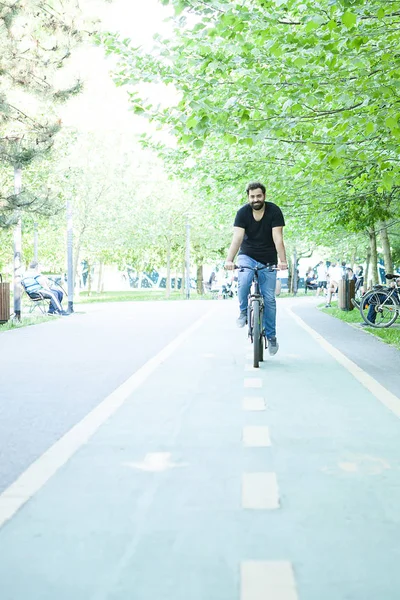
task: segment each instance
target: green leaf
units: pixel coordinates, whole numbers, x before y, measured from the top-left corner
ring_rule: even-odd
[[[340,166],[342,162],[342,160],[338,157],[334,156],[329,159],[329,161],[330,165],[334,168],[336,168]]]
[[[375,130],[375,124],[372,122],[368,122],[365,129],[366,135],[368,135],[372,134]]]
[[[319,24],[313,21],[309,21],[306,26],[305,29],[306,32],[309,33],[318,28],[319,26]]]
[[[385,15],[385,9],[382,7],[378,10],[377,15],[378,19],[383,19]]]
[[[228,133],[224,135],[224,141],[228,143],[229,144],[234,144],[238,141],[237,140],[236,136]]]
[[[390,191],[392,187],[393,183],[393,174],[391,173],[385,172],[383,175],[383,184],[386,190]]]
[[[299,57],[295,59],[294,63],[296,67],[300,68],[306,65],[307,63],[307,62],[304,58],[300,57]]]
[[[350,29],[351,28],[356,24],[357,20],[357,15],[348,11],[347,11],[343,14],[342,19],[342,21],[345,26]]]
[[[270,49],[270,51],[275,57],[279,57],[283,55],[283,51],[280,45],[276,42]]]
[[[386,127],[391,130],[397,129],[398,125],[398,122],[396,118],[392,117],[388,117],[385,122]]]

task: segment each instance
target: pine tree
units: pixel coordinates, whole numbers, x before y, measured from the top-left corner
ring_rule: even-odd
[[[61,124],[57,116],[57,105],[81,91],[83,85],[78,79],[68,89],[57,89],[54,78],[67,61],[75,47],[87,40],[94,30],[94,24],[85,22],[77,2],[73,0],[49,0],[45,2],[37,0],[0,0],[0,227],[8,226],[16,221],[21,210],[47,212],[52,198],[39,198],[24,188],[10,192],[10,181],[6,181],[6,169],[21,169],[50,150]]]

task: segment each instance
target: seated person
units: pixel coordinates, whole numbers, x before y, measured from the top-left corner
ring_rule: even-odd
[[[305,281],[305,290],[307,293],[307,289],[313,290],[317,290],[317,280],[313,269],[311,268],[307,271]]]
[[[29,268],[22,280],[27,294],[32,298],[44,297],[50,299],[49,309],[48,314],[59,314],[66,317],[69,313],[63,310],[62,305],[63,294],[62,290],[58,287],[44,275],[40,273],[39,266],[36,261],[31,261]]]
[[[338,290],[339,281],[342,279],[343,270],[339,263],[332,263],[328,270],[329,284],[327,290],[327,302],[325,306],[327,308],[331,308],[331,303],[332,297]]]

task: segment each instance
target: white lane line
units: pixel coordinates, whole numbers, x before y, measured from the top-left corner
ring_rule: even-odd
[[[3,491],[0,497],[0,527],[8,520],[32,497],[47,483],[50,479],[96,432],[146,380],[158,367],[170,357],[173,353],[216,309],[212,307],[207,313],[194,323],[146,363],[88,414],[21,474],[16,481]]]
[[[284,561],[246,561],[241,564],[241,589],[240,600],[298,600],[295,577],[291,563]]]
[[[243,431],[242,438],[244,446],[249,447],[271,447],[271,442],[269,432],[269,428],[264,426],[244,426]]]
[[[279,508],[279,491],[275,473],[262,472],[260,473],[246,473],[242,474],[242,507],[246,509],[264,510],[263,509],[271,510]]]
[[[304,329],[340,364],[344,367],[369,391],[385,406],[398,417],[400,417],[400,398],[396,396],[388,390],[362,369],[327,341],[318,333],[308,325],[289,308],[286,308],[291,317]]]
[[[266,403],[264,398],[259,396],[249,396],[243,398],[242,403],[242,409],[246,411],[262,411],[266,410]]]
[[[247,388],[261,388],[262,386],[262,379],[260,378],[245,378],[244,381],[244,387]]]

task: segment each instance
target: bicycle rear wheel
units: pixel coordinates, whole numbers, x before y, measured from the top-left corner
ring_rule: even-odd
[[[393,296],[390,296],[385,290],[372,290],[363,296],[360,302],[360,312],[363,319],[367,325],[377,328],[386,328],[392,325],[397,318],[400,307],[395,300]]]
[[[253,300],[253,308],[252,312],[253,322],[253,366],[258,369],[259,363],[262,358],[260,358],[261,341],[260,318],[260,305],[258,300]]]

